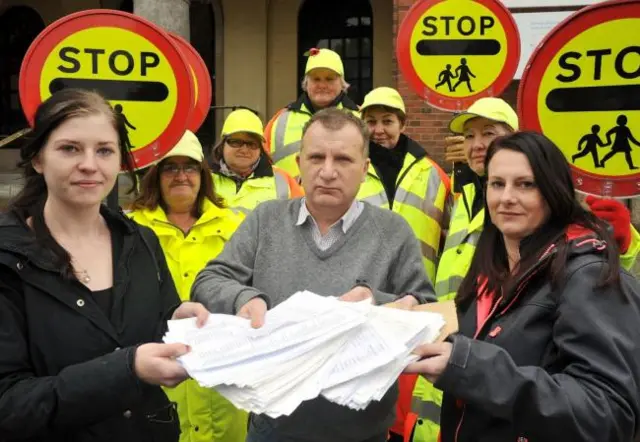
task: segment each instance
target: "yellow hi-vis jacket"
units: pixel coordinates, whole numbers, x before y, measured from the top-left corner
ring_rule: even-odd
[[[163,209],[159,207],[154,210],[136,210],[127,214],[135,221],[152,229],[158,237],[170,271],[180,297],[183,301],[189,300],[191,287],[198,272],[222,251],[224,246],[243,219],[243,215],[215,206],[210,200],[205,200],[202,214],[187,235],[169,221]],[[163,389],[170,400],[177,403],[181,431],[180,442],[244,442],[246,437],[247,423],[247,413],[237,409],[223,397],[213,390],[201,387],[193,380],[188,380],[174,388]]]
[[[253,210],[259,204],[265,201],[276,199],[289,199],[303,196],[302,188],[295,180],[284,171],[270,165],[264,156],[251,176],[241,183],[215,170],[213,174],[214,187],[217,194],[224,198],[226,206],[246,214]]]
[[[632,224],[631,228],[631,232],[632,238],[628,248],[625,254],[621,255],[620,259],[622,267],[630,271],[634,268],[640,253],[640,235],[638,231],[637,231]]]
[[[425,269],[430,280],[434,282],[442,236],[442,232],[447,228],[451,199],[448,177],[433,160],[428,157],[425,150],[410,138],[403,165],[398,175],[395,194],[393,203],[389,202],[384,186],[374,166],[370,166],[365,182],[361,186],[356,198],[377,206],[389,209],[403,217],[409,224],[420,243]]]
[[[297,181],[299,177],[299,169],[295,157],[299,153],[303,127],[312,115],[311,106],[305,92],[297,100],[278,112],[269,122],[265,129],[266,141],[265,145],[273,160],[274,165],[285,171]],[[348,109],[359,116],[358,107],[346,94],[342,93],[336,100],[334,107]]]

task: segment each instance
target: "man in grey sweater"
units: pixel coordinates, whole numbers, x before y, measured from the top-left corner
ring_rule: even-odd
[[[425,272],[418,243],[409,225],[398,214],[355,200],[369,166],[367,128],[360,119],[345,111],[331,108],[316,113],[304,127],[299,163],[305,198],[286,201],[276,200],[263,203],[250,213],[227,244],[223,252],[203,269],[193,284],[192,298],[202,303],[212,312],[234,314],[251,319],[253,327],[261,327],[267,309],[275,306],[297,291],[306,290],[325,296],[337,296],[348,302],[370,299],[378,305],[396,301],[409,307],[435,299],[432,286]],[[263,415],[251,415],[247,442],[382,442],[386,440],[388,428],[393,424],[397,389],[395,385],[381,400],[360,411],[333,404],[321,397],[304,403],[290,416],[273,419]]]

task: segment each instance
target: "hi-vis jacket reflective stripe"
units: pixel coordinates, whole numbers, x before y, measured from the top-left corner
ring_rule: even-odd
[[[265,158],[257,167],[253,175],[244,181],[239,188],[236,181],[218,172],[213,172],[214,187],[217,194],[223,197],[228,207],[246,214],[253,210],[257,205],[265,201],[276,199],[287,199],[303,196],[302,188],[284,171],[269,165]]]
[[[456,198],[444,247],[437,269],[435,289],[439,300],[453,299],[462,280],[468,271],[475,251],[475,247],[483,227],[484,219],[484,209],[480,210],[472,220],[470,217],[474,199],[476,195],[476,190],[473,182],[463,186],[461,195]],[[413,393],[411,411],[416,422],[415,427],[406,431],[413,431],[413,442],[438,442],[440,412],[442,401],[442,392],[436,388],[422,377],[418,377]]]
[[[219,208],[206,199],[203,206],[203,213],[186,236],[179,228],[169,222],[164,211],[159,207],[154,210],[136,210],[127,215],[140,224],[151,228],[158,237],[167,261],[168,266],[181,299],[189,300],[191,286],[197,274],[208,262],[219,254],[244,217],[229,210]],[[213,390],[202,388],[194,380],[187,380],[175,388],[164,390],[170,400],[177,403],[181,430],[180,442],[210,442],[215,441],[244,442],[246,436],[247,414],[237,409],[229,402]]]
[[[632,238],[628,248],[625,254],[621,255],[620,259],[622,267],[627,270],[631,271],[637,262],[638,256],[640,253],[640,235],[638,231],[631,225],[631,232]]]
[[[439,262],[436,277],[435,290],[439,300],[453,299],[459,287],[471,264],[477,242],[483,228],[485,212],[482,208],[471,220],[471,209],[477,190],[472,182],[464,186],[461,195],[456,199],[443,252]]]
[[[302,136],[302,130],[305,124],[311,117],[312,113],[309,107],[305,102],[305,93],[297,101],[288,105],[286,109],[279,111],[273,119],[267,124],[266,133],[266,147],[272,158],[275,165],[282,169],[295,179],[297,180],[299,176],[299,169],[295,159],[296,155],[300,149],[300,144]],[[335,107],[347,109],[359,116],[358,107],[346,95],[342,95]]]
[[[438,165],[429,158],[423,148],[413,141],[409,146],[403,165],[397,179],[394,201],[390,204],[382,182],[374,167],[370,166],[367,176],[358,193],[357,198],[377,206],[390,209],[404,218],[409,224],[420,243],[426,272],[432,282],[435,278],[442,231],[447,227],[451,198],[448,178]]]

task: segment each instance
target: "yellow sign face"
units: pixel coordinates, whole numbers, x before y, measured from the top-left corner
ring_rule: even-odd
[[[168,60],[156,46],[144,37],[128,30],[115,27],[95,27],[78,31],[61,40],[53,49],[44,62],[40,79],[40,93],[43,100],[59,90],[74,87],[99,91],[108,99],[125,125],[130,143],[133,151],[151,144],[165,131],[173,119],[178,100],[176,77]]]
[[[467,0],[447,0],[436,3],[421,15],[412,32],[410,43],[410,54],[411,62],[419,79],[429,88],[441,95],[454,98],[471,96],[488,89],[497,80],[504,68],[507,61],[507,34],[501,20],[490,8],[477,1]]]
[[[538,116],[541,130],[560,147],[571,165],[588,173],[614,179],[637,174],[640,166],[640,33],[640,18],[620,18],[593,26],[571,39],[559,49],[542,76],[537,97]]]

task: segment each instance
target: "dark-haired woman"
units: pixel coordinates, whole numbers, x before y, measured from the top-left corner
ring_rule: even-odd
[[[0,440],[67,441],[177,441],[179,430],[176,412],[159,385],[174,386],[188,377],[176,358],[188,351],[183,344],[159,344],[167,320],[196,316],[201,324],[209,315],[202,305],[194,303],[181,304],[158,241],[151,230],[139,226],[119,212],[112,211],[100,203],[115,185],[117,174],[123,166],[132,171],[130,155],[122,142],[123,129],[109,104],[96,93],[70,89],[55,94],[38,108],[30,142],[20,152],[25,181],[24,190],[9,204],[9,212],[0,216]]]
[[[471,266],[456,295],[460,321],[460,333],[449,338],[448,342],[420,347],[418,352],[424,359],[409,366],[407,371],[420,373],[444,392],[441,425],[442,442],[584,441],[605,442],[631,442],[640,427],[640,326],[640,287],[637,280],[621,268],[617,248],[603,221],[582,207],[575,198],[570,169],[562,153],[549,139],[538,133],[523,132],[495,140],[488,149],[485,162],[487,174],[486,209],[488,215]]]
[[[203,148],[194,133],[187,131],[179,142],[160,162],[149,169],[142,182],[140,194],[134,203],[130,217],[140,224],[151,228],[158,237],[170,271],[182,300],[189,300],[191,287],[199,271],[219,254],[242,220],[242,216],[223,207],[223,201],[214,188],[212,174],[204,159]],[[195,380],[190,379],[175,388],[164,389],[169,398],[176,403],[181,427],[180,442],[245,442],[247,427],[247,413],[236,408],[216,391],[199,386]]]
[[[221,133],[221,138],[217,145],[212,149],[212,164],[214,185],[218,194],[223,197],[226,205],[231,208],[247,214],[263,202],[275,199],[287,199],[301,197],[303,193],[301,186],[287,173],[283,170],[273,166],[270,158],[264,149],[264,139],[262,123],[259,117],[251,111],[246,109],[239,109],[230,113],[224,123]]]

